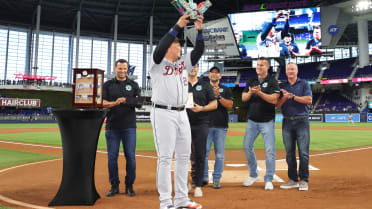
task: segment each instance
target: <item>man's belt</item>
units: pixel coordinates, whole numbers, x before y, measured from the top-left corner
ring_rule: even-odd
[[[185,106],[175,107],[165,105],[153,104],[151,105],[156,108],[171,110],[182,111],[185,109]]]
[[[308,115],[301,115],[299,116],[284,116],[284,119],[294,120],[299,119],[308,118]]]

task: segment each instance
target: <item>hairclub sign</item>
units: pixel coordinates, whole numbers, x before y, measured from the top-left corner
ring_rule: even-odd
[[[307,0],[301,0],[303,1],[299,1],[289,2],[287,1],[275,3],[264,3],[253,5],[247,5],[249,4],[244,5],[242,10],[245,11],[251,11],[268,10],[272,10],[283,9],[294,8],[307,7],[308,4]]]
[[[0,106],[7,107],[40,107],[40,99],[29,99],[11,98],[0,98]]]

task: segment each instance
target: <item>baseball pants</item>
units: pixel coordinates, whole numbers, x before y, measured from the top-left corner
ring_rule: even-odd
[[[172,185],[171,166],[174,152],[175,154],[174,177],[174,191],[175,189],[174,205],[176,208],[187,204],[188,198],[187,178],[188,176],[189,161],[191,150],[191,132],[188,117],[185,110],[181,111],[162,109],[153,107],[150,116],[153,130],[154,140],[158,158],[157,163],[157,188],[160,196],[159,199],[161,208],[172,204]]]

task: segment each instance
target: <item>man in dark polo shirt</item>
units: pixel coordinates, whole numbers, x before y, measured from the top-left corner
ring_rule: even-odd
[[[189,84],[189,93],[193,94],[194,107],[187,110],[188,115],[191,128],[192,148],[191,155],[192,173],[191,171],[192,182],[195,186],[194,197],[202,197],[203,195],[201,188],[203,186],[204,166],[206,150],[206,144],[209,128],[209,116],[208,111],[216,110],[217,106],[217,101],[214,93],[212,88],[210,84],[199,79],[198,79],[197,75],[199,71],[199,67],[197,64],[189,74],[188,78]]]
[[[208,159],[211,148],[213,142],[214,146],[215,156],[215,161],[213,175],[213,188],[218,189],[221,187],[220,182],[222,175],[224,164],[225,145],[226,135],[228,127],[228,113],[227,111],[233,107],[233,102],[232,93],[231,89],[221,84],[220,82],[221,76],[219,67],[212,67],[209,72],[209,76],[210,84],[212,87],[217,98],[218,106],[216,110],[210,112],[209,115],[210,120],[209,127],[209,131],[207,139],[206,152],[205,163],[204,176],[203,181],[208,183]]]
[[[123,59],[116,60],[115,67],[116,77],[111,80],[106,81],[103,86],[103,100],[105,108],[111,108],[107,115],[106,130],[105,134],[107,145],[108,158],[109,180],[112,186],[110,191],[105,195],[109,197],[119,193],[119,185],[120,183],[118,173],[118,163],[117,163],[120,145],[121,141],[123,144],[124,152],[126,160],[126,172],[125,183],[126,187],[125,192],[128,196],[134,196],[136,195],[133,189],[133,184],[135,180],[136,174],[135,147],[136,149],[136,126],[135,101],[140,95],[140,90],[138,85],[135,81],[131,80],[127,77],[128,66],[128,62]]]
[[[309,146],[310,140],[309,121],[308,117],[309,111],[309,107],[312,103],[312,93],[309,85],[306,80],[303,80],[297,77],[298,71],[298,66],[294,63],[289,63],[286,67],[286,74],[288,79],[289,80],[280,84],[282,95],[276,106],[281,107],[284,118],[282,128],[283,141],[286,149],[286,159],[288,166],[288,177],[289,179],[287,183],[280,186],[280,188],[284,189],[299,188],[300,191],[308,191],[309,163]],[[299,173],[297,173],[296,148],[296,142],[298,147],[300,163],[299,168]],[[298,183],[298,178],[300,178],[300,183]]]
[[[242,94],[242,102],[248,102],[248,119],[243,145],[247,159],[250,175],[243,183],[244,186],[250,186],[259,179],[256,156],[254,150],[254,143],[260,132],[263,137],[266,155],[266,174],[264,178],[265,184],[265,190],[273,190],[274,188],[272,182],[275,171],[275,160],[276,156],[275,149],[275,105],[279,97],[280,93],[279,85],[277,80],[268,74],[269,67],[269,60],[265,58],[261,57],[257,60],[256,72],[258,76],[247,81],[246,86]]]

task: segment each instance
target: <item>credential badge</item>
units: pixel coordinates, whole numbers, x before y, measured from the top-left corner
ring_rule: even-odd
[[[268,83],[266,82],[262,84],[262,87],[265,88],[268,86]]]
[[[201,91],[202,90],[202,86],[201,85],[197,85],[196,88],[197,91]]]

